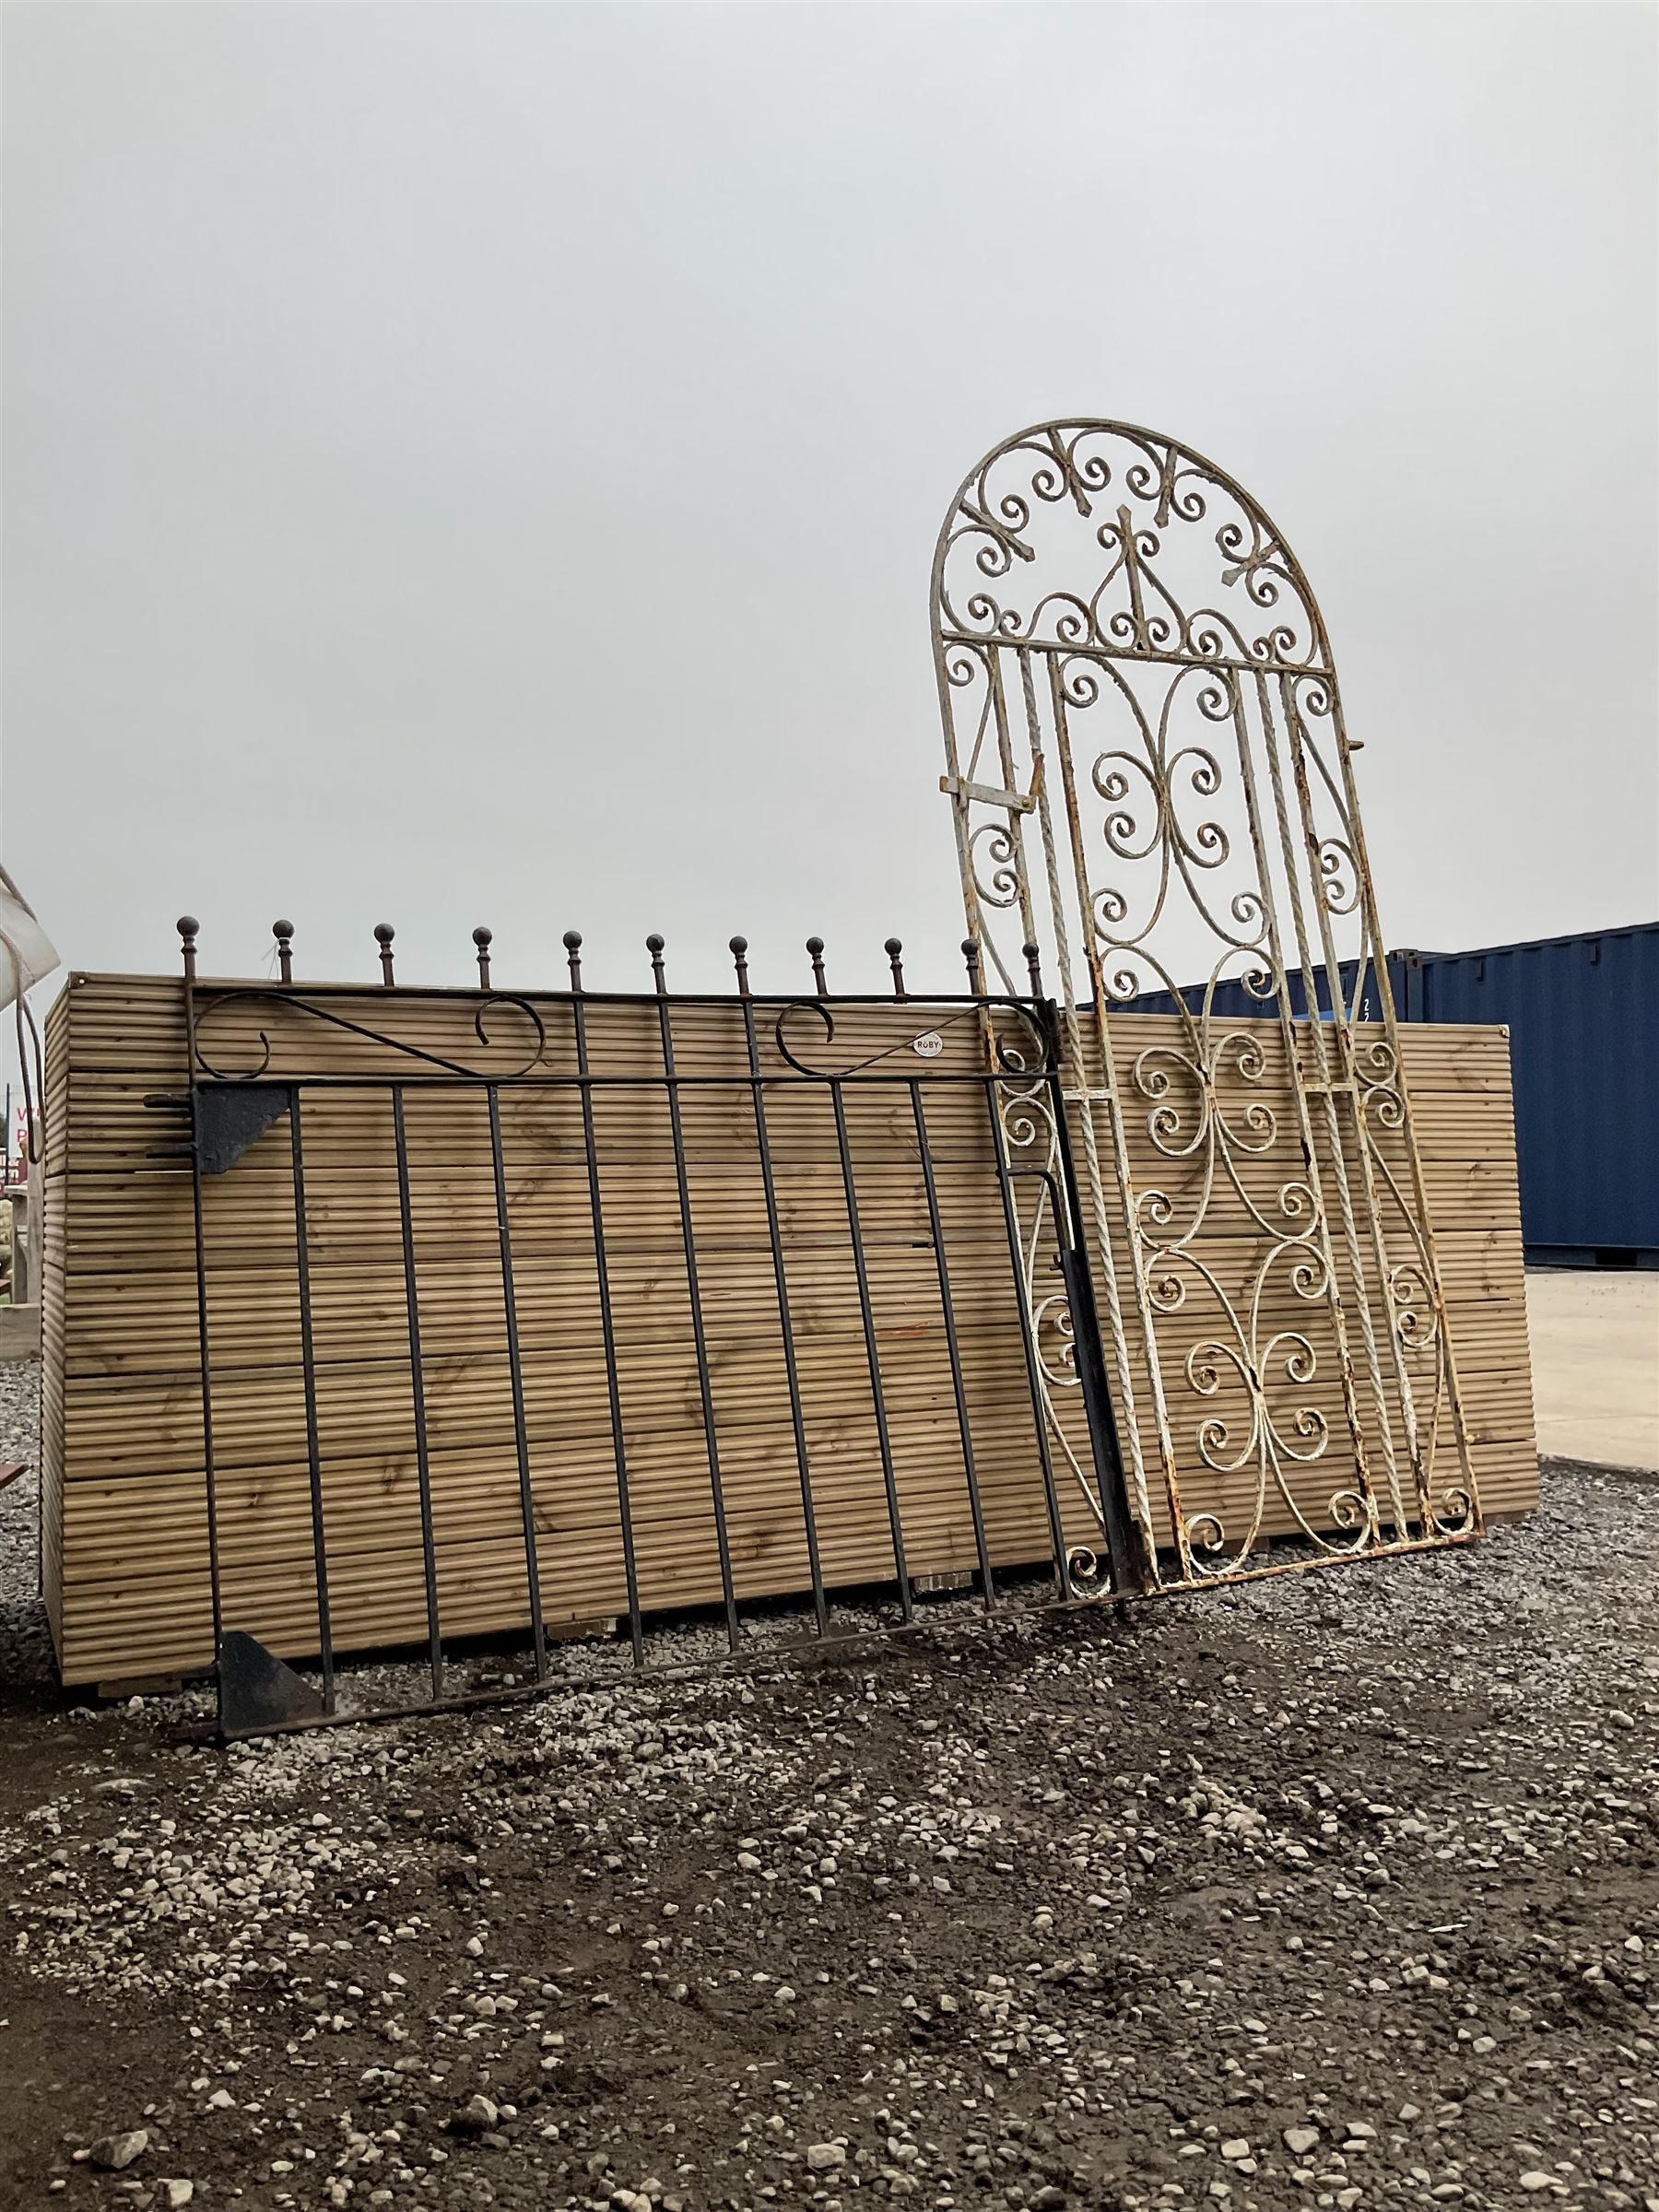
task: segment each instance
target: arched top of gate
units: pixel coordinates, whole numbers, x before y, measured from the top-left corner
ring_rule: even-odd
[[[1265,512],[1230,475],[1188,447],[1146,429],[1110,420],[1055,420],[1024,429],[995,446],[963,480],[939,535],[932,570],[934,630],[941,652],[961,641],[1029,645],[1123,660],[1330,675],[1332,663],[1323,618],[1300,565]]]

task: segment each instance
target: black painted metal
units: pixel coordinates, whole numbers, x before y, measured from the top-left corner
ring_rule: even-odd
[[[536,1533],[511,1238],[510,1219],[498,1086],[492,1082],[486,1084],[493,1176],[500,1245],[502,1301],[508,1354],[526,1576],[536,1681],[546,1679],[547,1665]]]
[[[204,1174],[220,1174],[230,1169],[254,1141],[288,1109],[288,1095],[282,1087],[257,1083],[227,1083],[198,1091],[194,1102],[195,1155]]]
[[[299,1306],[318,1633],[324,1711],[335,1710],[335,1678],[321,1446],[318,1420],[314,1346],[300,1097],[298,1086],[288,1086],[297,1285]]]
[[[909,1087],[929,1219],[956,1412],[962,1450],[964,1476],[980,1573],[982,1604],[989,1612],[994,1606],[994,1583],[974,1454],[967,1398],[932,1151],[928,1141],[921,1082],[912,1078]]]
[[[570,932],[565,938],[572,980],[571,1013],[578,1069],[597,1294],[606,1361],[609,1416],[633,1659],[636,1665],[643,1665],[643,1646],[638,1579],[609,1274],[605,1238],[602,1196],[592,1087],[586,1080],[590,1073],[585,1011],[580,994],[580,935]]]
[[[850,1146],[841,1081],[832,1077],[829,1085],[853,1258],[871,1394],[901,1614],[906,1622],[912,1618],[913,1604],[905,1553],[901,1515],[881,1374],[877,1339],[856,1193],[856,1182]]]
[[[778,1200],[765,1108],[757,1029],[740,939],[733,939],[733,948],[737,958],[748,1067],[752,1078],[752,1101],[777,1299],[780,1335],[783,1353],[815,1615],[819,1635],[827,1633],[829,1623],[814,1507],[805,1420],[790,1306]]]
[[[191,1167],[204,1476],[204,1500],[209,1562],[209,1590],[214,1645],[217,1654],[224,1633],[222,1578],[217,1497],[217,1465],[214,1433],[212,1365],[208,1321],[208,1296],[199,1137],[194,1135],[199,1125],[201,1093],[193,1086],[190,1095],[193,1134]],[[190,1020],[189,990],[187,982],[187,1029]],[[194,1063],[194,1037],[189,1043]]]
[[[1124,1462],[1089,1264],[1081,1200],[1066,1120],[1063,1112],[1056,1118],[1066,1220],[1060,1257],[1074,1332],[1077,1364],[1086,1411],[1112,1587],[1119,1591],[1132,1590],[1156,1579],[1156,1558],[1143,1547],[1129,1505],[1124,1474]]]
[[[442,1293],[435,1272],[422,1284],[406,1106],[413,1094],[443,1095],[462,1109],[481,1091],[488,1120],[506,1362],[510,1383],[535,1684],[548,1677],[535,1500],[513,1260],[514,1174],[500,1094],[574,1092],[580,1109],[595,1300],[603,1339],[631,1659],[648,1664],[598,1136],[598,1093],[614,1092],[618,1110],[665,1111],[672,1142],[690,1333],[727,1643],[732,1653],[768,1648],[746,1634],[735,1582],[682,1097],[699,1092],[747,1094],[770,1250],[817,1637],[830,1641],[868,1630],[837,1628],[821,1558],[812,1453],[789,1282],[789,1243],[767,1104],[772,1095],[804,1087],[826,1102],[833,1128],[867,1376],[848,1411],[867,1420],[879,1461],[900,1625],[917,1623],[881,1353],[881,1326],[860,1203],[860,1159],[848,1093],[886,1088],[912,1126],[982,1609],[991,1614],[1006,1594],[994,1571],[926,1104],[929,1090],[971,1085],[983,1097],[1022,1356],[1058,1600],[1077,1603],[1106,1593],[1068,1552],[1057,1489],[1048,1380],[1037,1337],[1037,1310],[1063,1296],[1069,1315],[1112,1592],[1140,1586],[1139,1541],[1129,1509],[1065,1120],[1057,1012],[1046,1000],[986,997],[976,947],[968,943],[969,994],[918,1002],[906,985],[896,939],[887,945],[894,994],[916,1007],[919,1055],[939,1053],[927,1030],[976,1020],[986,1045],[982,1068],[922,1066],[891,1050],[848,1066],[817,1067],[785,1034],[797,1017],[829,1045],[839,1009],[883,1001],[827,995],[821,939],[808,942],[816,998],[762,1000],[752,994],[744,939],[733,939],[736,995],[669,994],[660,937],[650,938],[651,994],[594,994],[582,987],[580,934],[567,933],[571,990],[529,1000],[488,990],[488,934],[480,931],[474,1027],[485,1045],[510,1007],[533,1030],[536,1051],[517,1072],[485,1074],[359,1022],[294,990],[202,985],[194,979],[194,933],[186,939],[192,1157],[208,1543],[223,1733],[234,1735],[337,1718],[335,1658],[301,1126],[304,1093],[345,1089],[385,1098],[396,1179],[431,1697],[398,1710],[432,1710],[476,1702],[476,1692],[450,1688],[429,1458],[423,1314]],[[293,1199],[294,1249],[322,1695],[234,1628],[235,1600],[222,1589],[210,1343],[210,1265],[202,1179],[222,1172],[286,1112]],[[264,999],[407,1056],[399,1072],[356,1075],[323,1068],[266,1074],[273,1049],[255,1070],[216,1067],[198,1037],[203,1017],[230,1000]],[[735,1007],[746,1043],[742,1074],[682,1073],[675,1062],[675,1011],[689,1005]],[[594,1072],[589,1023],[595,1006],[653,1008],[661,1068],[635,1073]],[[1057,1135],[1041,1162],[1009,1156],[1013,1100],[1033,1101]],[[1020,1189],[1042,1200],[1054,1249],[1034,1287]],[[551,1023],[568,1024],[569,1057],[547,1053]],[[1018,1053],[1005,1059],[997,1027],[1018,1024]],[[390,929],[379,939],[390,983]],[[773,1025],[763,1054],[760,1014]],[[429,995],[399,988],[397,1004]]]
[[[664,940],[654,934],[646,940],[652,958],[666,1101],[670,1119],[689,1312],[695,1350],[711,1495],[729,1641],[733,1652],[739,1647],[741,1630],[735,1596],[697,1258],[680,1101],[680,1081],[676,1073],[670,1006],[663,959]]]
[[[402,1085],[390,1088],[397,1172],[408,1345],[424,1579],[426,1594],[432,1694],[435,1699],[443,1695],[443,1665],[427,1432],[424,1366],[420,1336],[419,1304],[407,1147]]]
[[[227,1736],[242,1736],[323,1720],[329,1709],[303,1677],[272,1653],[261,1641],[243,1631],[229,1630],[217,1640],[219,1722]]]

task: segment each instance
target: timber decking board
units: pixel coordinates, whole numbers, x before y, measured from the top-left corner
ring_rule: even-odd
[[[184,1089],[183,992],[172,979],[73,976],[49,1015],[42,1513],[48,1609],[66,1680],[178,1672],[210,1660],[194,1234],[188,1165],[153,1157],[185,1124],[143,1100]],[[494,1188],[483,1099],[429,1082],[432,1070],[283,1005],[279,987],[202,985],[259,994],[218,1006],[201,1031],[218,1065],[246,1075],[271,1041],[270,1076],[394,1074],[404,1079],[444,1630],[514,1628],[526,1620],[524,1536],[501,1314]],[[344,1650],[426,1635],[397,1200],[386,1092],[318,1085],[301,1092],[318,1406],[335,1644]],[[647,1080],[593,1089],[624,1423],[643,1598],[650,1608],[719,1599],[675,1171],[655,1006],[586,1001],[590,1065]],[[288,1122],[281,1118],[204,1192],[226,1618],[294,1656],[316,1643]],[[613,1615],[622,1603],[619,1530],[580,1100],[573,1087],[500,1090],[540,1578],[549,1624]],[[677,1071],[730,1078],[680,1095],[724,1493],[740,1595],[797,1592],[808,1573],[741,1006],[672,1001]],[[922,1001],[836,1008],[833,1043],[807,1008],[785,1016],[793,1051],[822,1067],[867,1058],[922,1082],[988,1541],[999,1566],[1046,1559],[1050,1547],[982,1084],[935,1079],[982,1067],[978,1016]],[[1404,1053],[1477,1470],[1488,1513],[1527,1511],[1536,1493],[1506,1044],[1495,1030],[1406,1029]],[[825,1581],[842,1588],[894,1572],[830,1093],[794,1076],[774,1049],[778,1003],[753,1006]],[[910,1572],[958,1572],[974,1563],[959,1430],[909,1089],[847,1082],[844,1098]],[[1194,1109],[1179,1017],[1112,1017],[1114,1062],[1135,1182],[1191,1205],[1194,1167],[1154,1149],[1150,1116]],[[1220,1306],[1197,1296],[1158,1325],[1185,1512],[1248,1520],[1254,1476],[1215,1474],[1194,1456],[1195,1422],[1218,1406],[1189,1386],[1187,1361],[1226,1331]],[[477,996],[324,986],[306,994],[340,1015],[479,1070],[532,1030],[510,1006],[485,1048],[472,1031]],[[1321,1527],[1354,1471],[1328,1308],[1275,1285],[1270,1319],[1305,1333],[1319,1367],[1293,1396],[1329,1423],[1330,1450],[1291,1482],[1298,1508]],[[1277,1023],[1233,1024],[1263,1055],[1259,1084],[1223,1070],[1215,1096],[1236,1112],[1265,1098],[1288,1137],[1295,1114]],[[1167,1540],[1146,1354],[1121,1220],[1111,1225],[1155,1519]],[[1243,1197],[1224,1194],[1203,1247],[1235,1301],[1265,1244]],[[1244,1195],[1271,1220],[1285,1178],[1284,1153],[1239,1162]],[[1353,1281],[1334,1214],[1335,1164],[1321,1103],[1311,1130],[1346,1297]],[[550,1067],[574,1068],[571,1002],[538,994]],[[1088,1542],[1096,1525],[1058,1446],[1055,1476],[1068,1542]],[[1062,1432],[1085,1468],[1090,1458],[1076,1390],[1054,1394]],[[1403,1141],[1381,1130],[1376,1160],[1405,1182]],[[1401,1392],[1386,1375],[1382,1407],[1398,1433]],[[941,1033],[935,1059],[911,1053],[923,1030]],[[1360,1168],[1340,1101],[1342,1164]],[[1097,1141],[1110,1162],[1111,1124],[1096,1108]],[[1265,1528],[1295,1525],[1276,1497]]]

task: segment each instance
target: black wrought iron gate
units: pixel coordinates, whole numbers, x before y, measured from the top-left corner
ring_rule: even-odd
[[[568,991],[512,994],[491,987],[485,932],[477,992],[297,986],[281,931],[283,981],[266,987],[198,980],[194,924],[184,924],[190,1123],[208,1559],[223,1730],[233,1735],[386,1708],[424,1709],[569,1677],[571,1664],[646,1666],[905,1628],[941,1589],[975,1613],[1123,1592],[1138,1575],[1060,1087],[1061,1026],[1048,1000],[986,995],[972,945],[965,994],[912,1000],[892,943],[893,998],[832,996],[815,939],[810,996],[754,995],[743,940],[734,939],[736,991],[724,997],[670,994],[657,938],[649,994],[589,993],[572,933]],[[342,1690],[342,1654],[398,1645],[406,1673]],[[478,1688],[478,1635],[493,1633],[496,1680]],[[516,1630],[524,1648],[504,1685],[499,1639]]]

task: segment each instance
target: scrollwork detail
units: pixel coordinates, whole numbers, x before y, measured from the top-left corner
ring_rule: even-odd
[[[481,1079],[511,1080],[526,1075],[543,1062],[547,1037],[541,1015],[529,1000],[513,994],[491,994],[475,1010],[474,1028],[481,1045],[491,1050],[495,1043],[484,1017],[493,1008],[510,1008],[530,1022],[535,1047],[520,1065],[481,1070],[437,1054],[385,1030],[352,1019],[297,993],[246,988],[197,994],[192,1045],[194,1067],[212,1080],[251,1082],[263,1078],[271,1069],[275,1052],[268,1030],[261,1027],[255,1031],[261,1054],[253,1066],[229,1068],[218,1064],[204,1046],[202,1034],[237,1005],[255,1005],[298,1015],[340,1030],[381,1050],[395,1053],[448,1075]],[[306,1071],[292,1068],[282,1072],[297,1077]]]
[[[1004,911],[1017,905],[1020,886],[1016,839],[1005,821],[994,820],[980,824],[970,833],[969,847],[975,888],[982,903]],[[988,877],[981,869],[986,861],[992,870]],[[985,848],[982,861],[980,849],[982,842]]]
[[[946,627],[969,639],[1041,642],[1193,660],[1231,657],[1239,665],[1324,671],[1330,665],[1323,624],[1301,569],[1265,512],[1227,472],[1178,442],[1130,425],[1088,420],[1039,426],[1003,442],[961,485],[935,554],[935,594]],[[1076,538],[1049,527],[1044,512],[1065,509],[1090,524],[1100,573],[1084,585],[1050,581],[1056,559],[1074,563]],[[1236,600],[1231,614],[1207,604],[1210,592]]]

